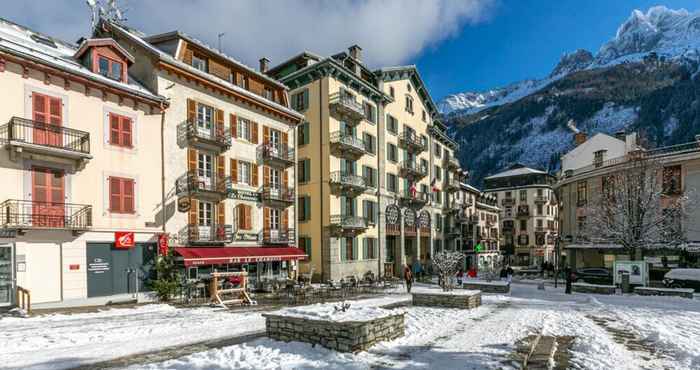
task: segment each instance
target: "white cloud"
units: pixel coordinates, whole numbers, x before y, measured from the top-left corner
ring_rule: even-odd
[[[426,48],[458,33],[463,26],[484,21],[488,16],[496,0],[360,0],[338,1],[308,0],[253,1],[235,0],[205,1],[197,0],[142,1],[126,1],[128,24],[149,34],[159,33],[177,29],[217,46],[217,33],[224,32],[223,47],[225,52],[255,67],[259,57],[266,56],[275,64],[303,50],[307,50],[326,55],[341,51],[357,42],[364,50],[364,61],[373,67],[404,63],[419,54]],[[20,2],[16,4],[7,4],[3,11],[10,20],[36,28],[45,33],[66,38],[71,41],[86,34],[89,27],[89,11],[83,0]]]

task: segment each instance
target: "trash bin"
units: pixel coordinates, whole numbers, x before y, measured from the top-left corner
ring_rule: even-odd
[[[631,293],[630,280],[630,276],[629,272],[622,272],[620,277],[621,287],[622,293]]]

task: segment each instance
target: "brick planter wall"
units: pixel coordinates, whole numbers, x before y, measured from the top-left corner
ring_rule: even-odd
[[[472,309],[481,305],[481,292],[470,295],[462,294],[442,294],[420,293],[412,293],[412,302],[414,306],[442,307],[451,308]]]
[[[366,321],[340,322],[321,320],[317,320],[268,314],[262,314],[266,319],[266,331],[269,338],[285,342],[297,341],[320,345],[326,348],[342,352],[354,352],[365,351],[379,341],[390,341],[405,335],[405,314],[402,313]]]
[[[485,293],[500,293],[504,294],[510,292],[510,284],[502,284],[504,285],[497,284],[493,284],[474,282],[470,282],[466,281],[468,282],[463,282],[462,287],[463,289],[472,290],[479,290]]]
[[[578,293],[587,293],[609,295],[616,295],[616,286],[602,285],[584,284],[576,283],[572,283],[572,291]]]

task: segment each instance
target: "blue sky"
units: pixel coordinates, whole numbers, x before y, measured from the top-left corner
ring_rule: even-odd
[[[438,100],[448,94],[466,91],[477,91],[497,87],[527,78],[539,78],[548,75],[563,53],[583,48],[595,53],[602,44],[614,36],[619,25],[629,17],[633,9],[645,10],[656,5],[663,5],[671,9],[684,8],[690,11],[700,10],[700,0],[666,0],[662,1],[628,0],[501,0],[493,9],[488,20],[476,25],[465,25],[458,34],[425,51],[411,62],[417,64],[434,99]]]

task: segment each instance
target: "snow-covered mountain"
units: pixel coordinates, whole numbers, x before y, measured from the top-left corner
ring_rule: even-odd
[[[651,7],[646,13],[635,9],[630,16],[618,29],[614,38],[603,45],[595,56],[584,48],[563,55],[548,77],[540,79],[530,79],[516,82],[504,87],[481,92],[464,92],[447,96],[437,104],[442,114],[470,114],[491,107],[512,102],[530,94],[571,73],[586,69],[598,68],[631,61],[640,61],[645,56],[652,52],[665,59],[687,59],[693,61],[700,61],[700,12],[691,13],[684,9],[674,10],[661,6]]]
[[[439,103],[450,133],[460,144],[460,159],[473,175],[473,181],[478,185],[483,177],[507,167],[516,162],[551,170],[557,169],[559,156],[572,148],[572,131],[566,124],[572,119],[578,128],[590,135],[600,132],[612,134],[621,130],[635,130],[643,133],[651,145],[667,145],[692,140],[700,131],[700,12],[693,13],[654,6],[646,12],[635,10],[618,29],[614,37],[602,46],[596,55],[581,49],[564,55],[546,78],[517,82],[505,87],[482,92],[467,92],[450,96]]]

